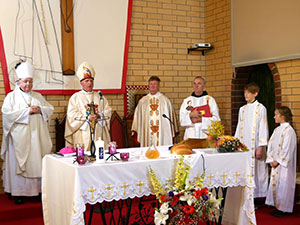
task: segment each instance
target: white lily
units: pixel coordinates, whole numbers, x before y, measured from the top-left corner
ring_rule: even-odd
[[[167,213],[166,215],[157,211],[155,211],[154,218],[155,225],[166,225],[166,222],[169,217],[169,216]]]
[[[166,202],[162,204],[159,210],[160,210],[160,212],[164,214],[168,214],[170,210],[171,213],[173,211],[172,208],[169,207],[169,203],[167,202]]]
[[[193,203],[197,200],[188,192],[184,192],[184,195],[182,196],[180,196],[180,201],[186,201],[188,205],[192,205],[192,203]]]

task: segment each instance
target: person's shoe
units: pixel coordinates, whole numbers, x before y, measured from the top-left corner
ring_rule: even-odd
[[[24,197],[22,196],[15,196],[14,199],[15,204],[20,205],[20,204],[24,204]]]
[[[269,213],[273,216],[274,216],[280,212],[280,211],[276,209],[272,211]]]
[[[283,212],[279,210],[278,211],[276,214],[274,214],[275,217],[282,218],[287,216],[291,216],[292,214],[293,213]]]

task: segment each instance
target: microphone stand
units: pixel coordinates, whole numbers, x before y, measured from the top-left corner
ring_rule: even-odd
[[[170,123],[170,125],[171,123],[174,129],[175,141],[176,143],[173,144],[176,144],[177,142],[176,129],[176,127],[173,121],[165,114],[162,115],[162,116],[167,119]],[[171,149],[171,147],[174,147],[172,146],[168,148]]]

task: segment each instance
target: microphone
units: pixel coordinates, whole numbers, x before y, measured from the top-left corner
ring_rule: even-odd
[[[100,95],[100,99],[103,99],[103,95],[101,91],[99,89],[98,94]]]
[[[162,116],[170,121],[170,122],[174,127],[174,132],[175,130],[175,125],[173,121],[171,121],[171,119],[165,114],[162,115]]]

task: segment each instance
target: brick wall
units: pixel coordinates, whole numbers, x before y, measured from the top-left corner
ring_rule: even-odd
[[[206,75],[208,93],[215,97],[219,108],[221,120],[225,126],[225,132],[229,134],[231,133],[231,90],[233,69],[231,65],[231,47],[230,43],[231,39],[230,28],[230,0],[207,0],[205,3],[205,32],[206,42],[212,43],[214,48],[211,51],[207,52],[206,59]]]

